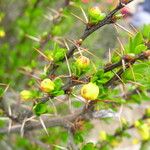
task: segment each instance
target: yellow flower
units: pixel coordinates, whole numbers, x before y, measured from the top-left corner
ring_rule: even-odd
[[[0,36],[1,38],[5,37],[5,31],[1,29],[0,30]]]
[[[113,140],[112,139],[111,144],[113,147],[117,147],[119,145],[119,141],[115,140]]]
[[[21,99],[26,101],[32,99],[32,92],[27,90],[24,90],[20,92],[20,95]]]
[[[41,90],[47,93],[48,93],[54,90],[55,86],[56,85],[52,82],[54,81],[52,81],[48,78],[47,78],[43,80],[40,85]]]
[[[81,89],[81,96],[87,100],[93,100],[97,99],[97,98],[99,94],[99,87],[95,84],[91,82],[89,83],[84,85]]]
[[[134,125],[137,129],[141,124],[140,121],[136,120],[138,121],[135,121]]]
[[[138,131],[141,136],[143,140],[148,140],[150,137],[150,127],[146,124],[142,124],[138,129]]]
[[[105,131],[100,131],[99,135],[101,140],[106,140],[107,139],[107,135]]]
[[[139,140],[135,138],[132,140],[133,145],[134,144],[135,145],[139,143]]]
[[[90,63],[90,62],[89,58],[88,58],[84,56],[81,56],[76,60],[76,64],[79,68],[84,69],[88,67]]]

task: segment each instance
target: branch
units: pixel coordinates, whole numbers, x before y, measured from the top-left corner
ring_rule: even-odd
[[[73,114],[64,116],[55,117],[51,118],[48,116],[43,116],[42,119],[46,127],[47,128],[56,126],[60,126],[65,128],[71,130],[72,127],[75,120],[77,120],[77,118],[80,118],[85,120],[90,118],[93,115],[91,114],[93,111],[95,102],[91,102],[82,109],[81,109],[77,111]],[[28,122],[27,122],[24,127],[24,130],[25,132],[39,129],[42,129],[43,127],[39,121],[38,120],[34,121],[36,120]],[[10,130],[9,129],[9,133],[19,133],[21,131],[22,125],[18,124],[20,125],[16,125],[12,126]],[[3,134],[8,133],[8,128],[1,128],[0,130],[0,134]]]
[[[104,70],[105,73],[109,71],[112,71],[114,69],[122,66],[122,61],[126,62],[125,63],[125,70],[122,68],[109,80],[102,86],[107,87],[108,87],[114,84],[114,82],[119,80],[126,69],[130,67],[130,65],[133,65],[136,61],[141,60],[145,60],[145,59],[147,60],[150,56],[150,50],[148,50],[146,51],[141,53],[135,56],[135,57],[128,55],[123,56],[121,60],[118,62],[105,67]],[[76,85],[81,85],[79,84],[87,83],[89,82],[91,77],[90,76],[86,76],[79,79],[73,80],[73,77],[68,78],[68,82],[63,86],[62,87],[62,91],[63,89],[66,94],[70,89],[71,88]],[[53,98],[53,96],[46,96],[48,97],[41,98],[36,101],[44,103],[46,102],[50,99],[48,98]]]
[[[130,65],[132,65],[138,60],[144,60],[149,58],[150,56],[150,50],[146,50],[148,51],[143,52],[138,55],[134,57],[128,56],[130,55],[125,55],[122,59],[122,60],[117,63],[113,64],[107,68],[105,68],[106,71],[105,72],[115,69],[115,68],[120,66],[123,64],[121,63],[123,59],[124,63],[125,61],[125,68],[126,69],[122,68],[108,81],[103,85],[106,87],[108,87],[114,84],[114,82],[119,80],[121,77],[121,76],[124,72],[124,71],[130,67]]]
[[[122,3],[118,3],[120,4],[112,11],[106,16],[106,18],[97,24],[92,26],[93,27],[88,28],[88,27],[86,28],[83,35],[78,39],[81,39],[77,41],[83,41],[79,44],[82,45],[82,42],[89,36],[97,30],[107,24],[115,23],[114,22],[113,17],[115,13],[116,13],[126,5],[134,0],[129,0],[124,6]],[[72,46],[68,52],[67,55],[66,53],[68,60],[71,56],[72,58],[72,56],[74,52],[77,48],[76,46]],[[51,67],[50,75],[53,74],[54,74],[54,73],[59,66],[60,65],[53,64],[52,69]],[[65,61],[65,57],[62,61],[63,62]]]

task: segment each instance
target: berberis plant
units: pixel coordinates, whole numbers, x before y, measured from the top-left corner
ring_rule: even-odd
[[[8,145],[7,149],[24,150],[39,150],[44,149],[61,150],[104,150],[115,149],[115,147],[120,146],[124,139],[131,139],[133,143],[138,145],[143,150],[148,150],[150,147],[150,109],[149,105],[150,77],[150,64],[149,60],[150,56],[150,26],[146,25],[141,29],[136,29],[132,27],[128,29],[117,22],[124,19],[121,10],[134,0],[118,0],[117,6],[109,6],[108,10],[102,9],[101,5],[102,1],[94,6],[90,6],[89,1],[71,0],[66,0],[60,8],[50,10],[54,16],[44,16],[48,19],[53,22],[52,28],[43,34],[38,38],[31,35],[26,30],[33,28],[32,24],[35,16],[30,17],[28,26],[20,20],[21,28],[27,29],[22,32],[31,40],[37,42],[32,49],[39,53],[39,56],[27,66],[20,69],[32,79],[25,80],[26,86],[18,91],[18,95],[13,103],[10,103],[11,100],[5,96],[11,86],[7,86],[1,90],[0,105],[1,110],[0,125],[0,134],[1,140],[0,145],[4,146]],[[93,50],[89,49],[84,42],[99,30],[101,30],[105,25],[116,27],[117,31],[121,29],[124,32],[122,36],[129,37],[129,40],[122,41],[118,36],[118,46],[115,50],[109,51],[107,58],[110,58],[108,62],[99,57],[97,61],[93,60],[99,56],[93,51],[95,46],[91,41]],[[79,37],[72,41],[72,37],[66,38],[65,33],[72,24],[67,25],[74,17],[83,23],[85,28]],[[130,121],[120,114],[127,110],[122,108],[133,108],[136,105],[142,111],[138,117],[136,116],[134,120]],[[101,128],[97,129],[98,136],[93,134],[90,129],[94,130],[98,123],[95,119],[99,120],[99,127],[103,121],[112,126],[110,133],[107,127],[104,129]],[[33,5],[26,14],[26,17],[33,13],[39,4],[45,6],[46,1],[34,0]],[[78,15],[73,13],[76,8],[82,12]],[[119,118],[119,122],[115,122],[115,127],[113,121],[115,116]],[[138,135],[136,136],[130,132],[133,128]],[[25,38],[21,38],[20,45],[24,43]],[[91,136],[95,136],[95,141],[91,140]],[[78,28],[71,29],[78,33]],[[102,35],[104,40],[106,35]],[[103,6],[107,7],[106,2]],[[67,26],[67,30],[63,27]],[[72,32],[68,35],[72,36]]]

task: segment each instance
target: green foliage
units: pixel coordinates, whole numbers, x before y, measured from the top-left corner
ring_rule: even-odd
[[[46,113],[48,108],[47,105],[48,104],[39,103],[37,104],[33,107],[34,112],[37,116],[41,116],[39,115]]]
[[[59,78],[58,78],[54,80],[55,88],[52,92],[51,94],[54,96],[57,96],[65,94],[64,93],[64,92],[61,88],[63,84],[63,81]]]
[[[127,52],[129,53],[138,54],[143,51],[147,49],[147,46],[145,46],[143,37],[142,33],[138,32],[140,33],[135,34],[137,35],[132,38],[130,38],[129,47],[128,45]]]
[[[94,145],[93,143],[87,143],[87,144],[83,146],[82,150],[98,150]]]
[[[141,29],[143,30],[141,31],[145,39],[146,38],[148,40],[150,40],[150,25],[143,25],[145,26]]]

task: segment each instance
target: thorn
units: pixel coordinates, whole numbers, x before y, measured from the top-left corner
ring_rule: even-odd
[[[125,62],[122,58],[122,65],[124,72],[126,68],[125,63]]]
[[[42,118],[43,117],[39,117],[41,124],[47,135],[49,136],[49,134],[46,127],[44,122]]]
[[[12,121],[13,120],[9,119],[8,132],[9,133],[10,133],[12,125]]]
[[[78,48],[76,49],[78,50],[80,55],[82,56],[82,52],[80,48],[76,43],[69,39],[66,39]]]
[[[125,84],[123,80],[121,79],[119,75],[112,70],[112,71],[118,78],[122,83],[125,87]]]
[[[122,52],[121,50],[122,55],[123,57],[125,50],[125,49],[122,43],[122,42],[118,36],[117,39],[121,47]]]
[[[131,24],[129,24],[136,33],[140,32]]]
[[[62,150],[69,150],[67,148],[57,145],[53,144],[53,146]]]
[[[130,63],[129,65],[129,69],[130,67],[133,78],[134,82],[136,82],[135,76],[132,65]]]
[[[116,26],[122,29],[128,33],[130,33],[128,34],[132,36],[131,37],[135,35],[130,31],[119,24],[117,23],[115,23]]]
[[[76,98],[81,102],[82,102],[86,103],[87,102],[78,96],[72,93],[70,94],[72,95]]]
[[[36,48],[33,49],[35,50],[42,56],[47,60],[50,61],[48,57],[42,52],[38,49]]]
[[[84,20],[73,13],[70,14],[72,15],[78,19],[86,25],[88,24],[84,21]]]
[[[86,25],[89,21],[88,18],[85,12],[81,6],[80,7],[80,8],[86,21]]]
[[[29,118],[26,118],[24,119],[20,130],[21,136],[22,138],[24,134],[24,131],[25,123],[31,120],[35,120],[33,119],[37,116],[33,116]]]
[[[68,59],[65,53],[65,57],[68,69],[69,73],[70,78],[72,75],[69,63]]]
[[[25,36],[34,41],[39,42],[40,42],[40,38],[39,38],[26,34]]]
[[[69,46],[64,38],[64,43],[68,51],[70,50]]]
[[[53,106],[54,110],[54,113],[56,117],[58,115],[56,106],[55,105],[51,99],[49,97],[49,100]]]
[[[112,59],[110,47],[109,50],[109,63],[112,63],[111,60]]]
[[[24,133],[24,128],[26,121],[26,117],[23,121],[23,123],[22,123],[20,131],[21,137],[23,137]]]

